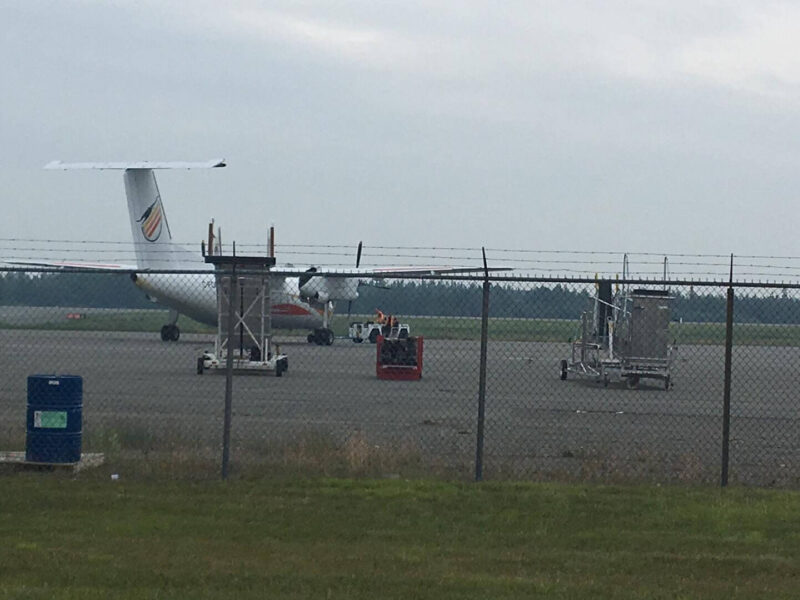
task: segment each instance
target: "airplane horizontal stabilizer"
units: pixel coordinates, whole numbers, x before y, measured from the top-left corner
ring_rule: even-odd
[[[66,163],[56,160],[45,165],[44,169],[59,169],[63,170],[82,169],[111,170],[144,169],[193,169],[226,167],[225,158],[220,158],[199,162],[177,161],[172,162],[146,161],[120,162],[88,162]]]

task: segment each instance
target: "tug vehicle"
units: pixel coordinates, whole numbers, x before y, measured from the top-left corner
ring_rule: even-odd
[[[350,323],[348,337],[355,343],[361,343],[366,340],[371,343],[375,344],[380,336],[390,339],[407,339],[410,335],[410,326],[407,324],[400,324],[394,315],[387,315],[376,308],[376,317],[374,321],[358,322],[354,322]]]

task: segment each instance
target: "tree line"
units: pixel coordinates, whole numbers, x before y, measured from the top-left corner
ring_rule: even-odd
[[[59,306],[134,309],[158,308],[133,283],[128,274],[104,273],[30,273],[11,271],[0,274],[0,305]],[[475,282],[394,280],[388,282],[388,288],[366,285],[359,286],[359,298],[352,303],[352,314],[373,314],[376,309],[399,316],[426,316],[480,317],[482,307],[482,285]],[[491,284],[490,313],[493,318],[527,318],[578,319],[581,312],[592,309],[594,286],[574,284],[537,284],[521,282]],[[735,309],[735,321],[749,323],[800,324],[800,300],[787,290],[737,290]],[[690,322],[725,322],[726,299],[722,290],[707,291],[703,288],[670,289],[672,300],[672,319]],[[347,311],[346,302],[337,306],[338,314]]]

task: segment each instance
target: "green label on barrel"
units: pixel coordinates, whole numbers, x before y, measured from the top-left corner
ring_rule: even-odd
[[[67,428],[67,411],[34,411],[34,428],[46,428],[63,429]]]

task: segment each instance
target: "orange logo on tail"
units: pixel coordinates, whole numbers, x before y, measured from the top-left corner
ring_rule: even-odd
[[[137,222],[141,222],[141,230],[145,239],[151,242],[155,242],[159,238],[162,228],[163,215],[160,194],[154,203],[148,207],[141,217]]]

